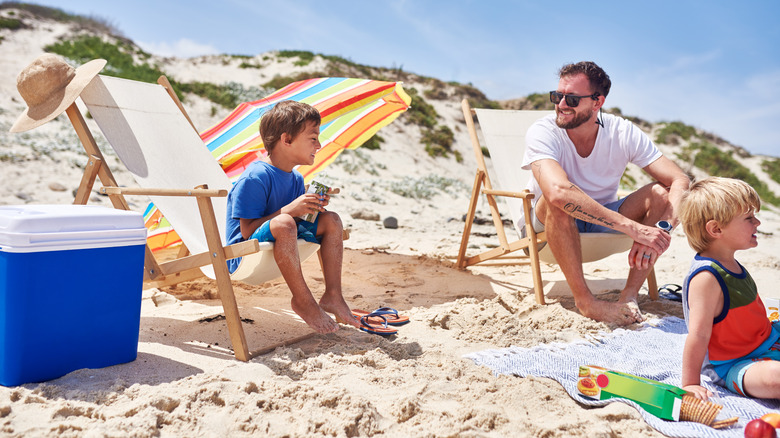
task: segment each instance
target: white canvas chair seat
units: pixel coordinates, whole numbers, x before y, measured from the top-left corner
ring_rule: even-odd
[[[533,273],[535,295],[538,302],[544,304],[544,299],[539,262],[558,264],[546,241],[546,234],[533,231],[529,218],[533,195],[525,189],[532,173],[521,168],[525,149],[525,137],[527,129],[537,120],[552,113],[551,111],[534,111],[478,109],[472,111],[466,99],[462,101],[462,108],[477,161],[477,172],[457,262],[460,268],[488,261],[505,260],[509,257],[530,260]],[[478,198],[482,195],[486,195],[499,241],[499,247],[470,257],[465,256]],[[634,240],[622,233],[581,233],[580,238],[583,262],[592,262],[630,249]],[[504,201],[518,238],[512,242],[508,241],[502,224],[497,197]],[[494,176],[489,174],[482,151],[482,146],[486,147],[490,155]],[[654,271],[647,278],[651,297],[657,297]],[[474,119],[474,114],[478,120],[484,143],[480,143]],[[521,248],[528,256],[507,256]],[[521,238],[523,228],[527,237]]]
[[[160,84],[152,84],[98,75],[82,93],[81,97],[109,143],[140,186],[144,188],[173,189],[184,189],[206,184],[211,189],[230,189],[232,183],[208,150],[198,134],[165,89]],[[197,204],[187,197],[155,197],[153,201],[173,227],[191,253],[207,252],[208,247]],[[273,243],[261,243],[259,252],[243,257],[238,268],[230,278],[252,284],[261,284],[281,275],[272,255]],[[224,246],[226,219],[226,197],[216,197],[212,201],[221,239]],[[302,261],[314,254],[320,246],[300,239],[298,243]],[[209,265],[200,268],[209,278],[215,278],[213,267]]]
[[[250,284],[257,285],[280,277],[281,273],[274,259],[273,250],[274,244],[271,242],[258,242],[259,251],[255,253],[243,257],[238,267],[230,276],[231,280],[240,281]],[[299,256],[302,262],[316,253],[319,249],[320,245],[300,239],[298,239],[298,246]],[[206,275],[213,279],[213,272],[205,272]]]

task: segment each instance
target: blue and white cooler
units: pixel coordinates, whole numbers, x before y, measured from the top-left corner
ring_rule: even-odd
[[[146,232],[141,213],[96,206],[74,205],[22,205],[18,206],[0,206],[0,384],[6,386],[50,380],[82,368],[99,368],[132,361],[137,358]]]

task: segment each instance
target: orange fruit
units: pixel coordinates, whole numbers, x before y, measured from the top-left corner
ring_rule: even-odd
[[[762,416],[761,419],[768,423],[775,428],[776,428],[780,427],[780,413],[775,412],[771,412]]]

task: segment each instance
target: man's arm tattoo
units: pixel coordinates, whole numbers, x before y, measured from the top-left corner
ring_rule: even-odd
[[[606,226],[615,230],[615,226],[614,222],[608,221],[605,217],[601,216],[596,216],[590,213],[584,211],[580,205],[573,203],[567,203],[563,208],[568,214],[577,219]]]

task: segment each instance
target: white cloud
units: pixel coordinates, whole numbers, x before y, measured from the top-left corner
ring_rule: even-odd
[[[156,55],[163,56],[174,56],[182,58],[192,57],[206,55],[216,54],[220,53],[218,49],[212,45],[208,44],[202,44],[187,38],[182,38],[177,41],[173,42],[162,41],[158,42],[149,42],[137,41],[138,45],[144,50]]]

